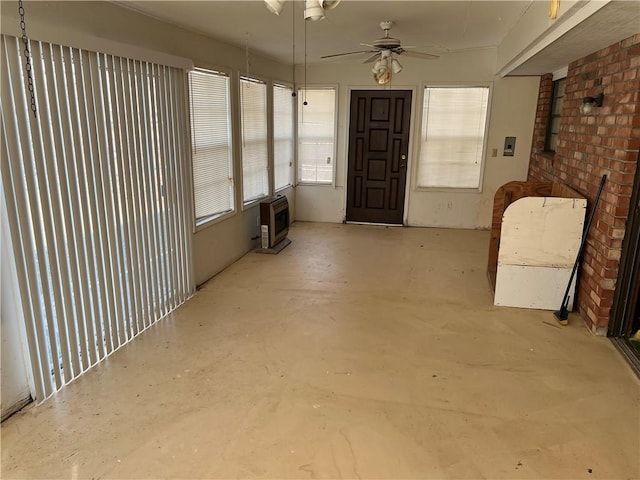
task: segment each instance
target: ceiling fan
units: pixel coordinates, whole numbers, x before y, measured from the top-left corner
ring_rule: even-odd
[[[362,63],[364,64],[375,62],[372,71],[375,79],[379,84],[384,85],[390,81],[392,73],[399,73],[403,67],[393,55],[407,55],[405,56],[431,60],[440,58],[436,55],[422,52],[412,51],[415,46],[403,46],[400,40],[390,36],[390,31],[394,21],[381,21],[380,26],[384,33],[384,36],[375,40],[371,43],[360,43],[361,46],[369,47],[369,50],[364,50],[327,55],[320,57],[323,59],[352,55],[370,54]]]

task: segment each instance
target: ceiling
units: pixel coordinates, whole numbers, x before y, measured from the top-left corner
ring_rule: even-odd
[[[400,39],[403,45],[417,46],[416,51],[445,55],[453,52],[498,46],[533,2],[545,0],[452,1],[342,0],[334,10],[328,11],[326,20],[306,23],[303,18],[304,2],[288,0],[280,17],[270,13],[262,0],[208,1],[137,1],[114,2],[120,5],[244,49],[248,47],[250,52],[291,65],[293,55],[293,32],[295,28],[295,63],[299,64],[305,61],[305,27],[306,31],[306,63],[318,63],[323,55],[362,50],[360,42],[370,43],[384,34],[378,24],[385,19],[395,21],[390,36]],[[551,45],[522,66],[515,74],[535,75],[552,71],[574,60],[640,31],[640,1],[613,2],[592,16],[589,29],[578,26],[555,46]],[[342,57],[337,61],[357,61],[360,57]],[[600,21],[608,11],[606,22]]]

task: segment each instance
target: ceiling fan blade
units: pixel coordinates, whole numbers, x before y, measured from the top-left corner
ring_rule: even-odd
[[[436,55],[427,53],[411,51],[407,51],[403,50],[403,51],[397,53],[404,55],[408,57],[412,57],[430,60],[438,59],[440,55]]]
[[[362,63],[364,64],[371,63],[378,59],[378,57],[379,59],[381,54],[379,52],[375,52],[370,56],[365,59]]]
[[[360,46],[365,46],[371,48],[378,48],[374,45],[365,43],[360,43]]]
[[[344,53],[334,54],[322,56],[319,58],[323,59],[337,57],[351,55],[361,54],[370,53],[374,53],[370,50],[364,50],[362,51],[346,52]]]

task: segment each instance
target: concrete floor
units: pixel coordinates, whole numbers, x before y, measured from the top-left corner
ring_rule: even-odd
[[[250,253],[205,285],[190,302],[39,407],[28,408],[2,424],[2,478],[500,478],[626,479],[640,477],[639,402],[640,383],[607,339],[592,336],[574,313],[569,327],[558,327],[551,312],[494,307],[485,273],[489,232],[298,223],[291,230],[292,244],[276,256]]]

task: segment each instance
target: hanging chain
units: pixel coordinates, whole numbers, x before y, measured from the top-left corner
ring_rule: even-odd
[[[26,33],[26,26],[24,17],[25,13],[22,0],[18,0],[18,9],[20,17],[20,26],[22,33],[21,38],[24,45],[25,68],[27,77],[27,86],[30,94],[31,108],[35,118],[37,117],[37,113],[34,89],[32,73],[31,56],[29,46],[29,40]]]

